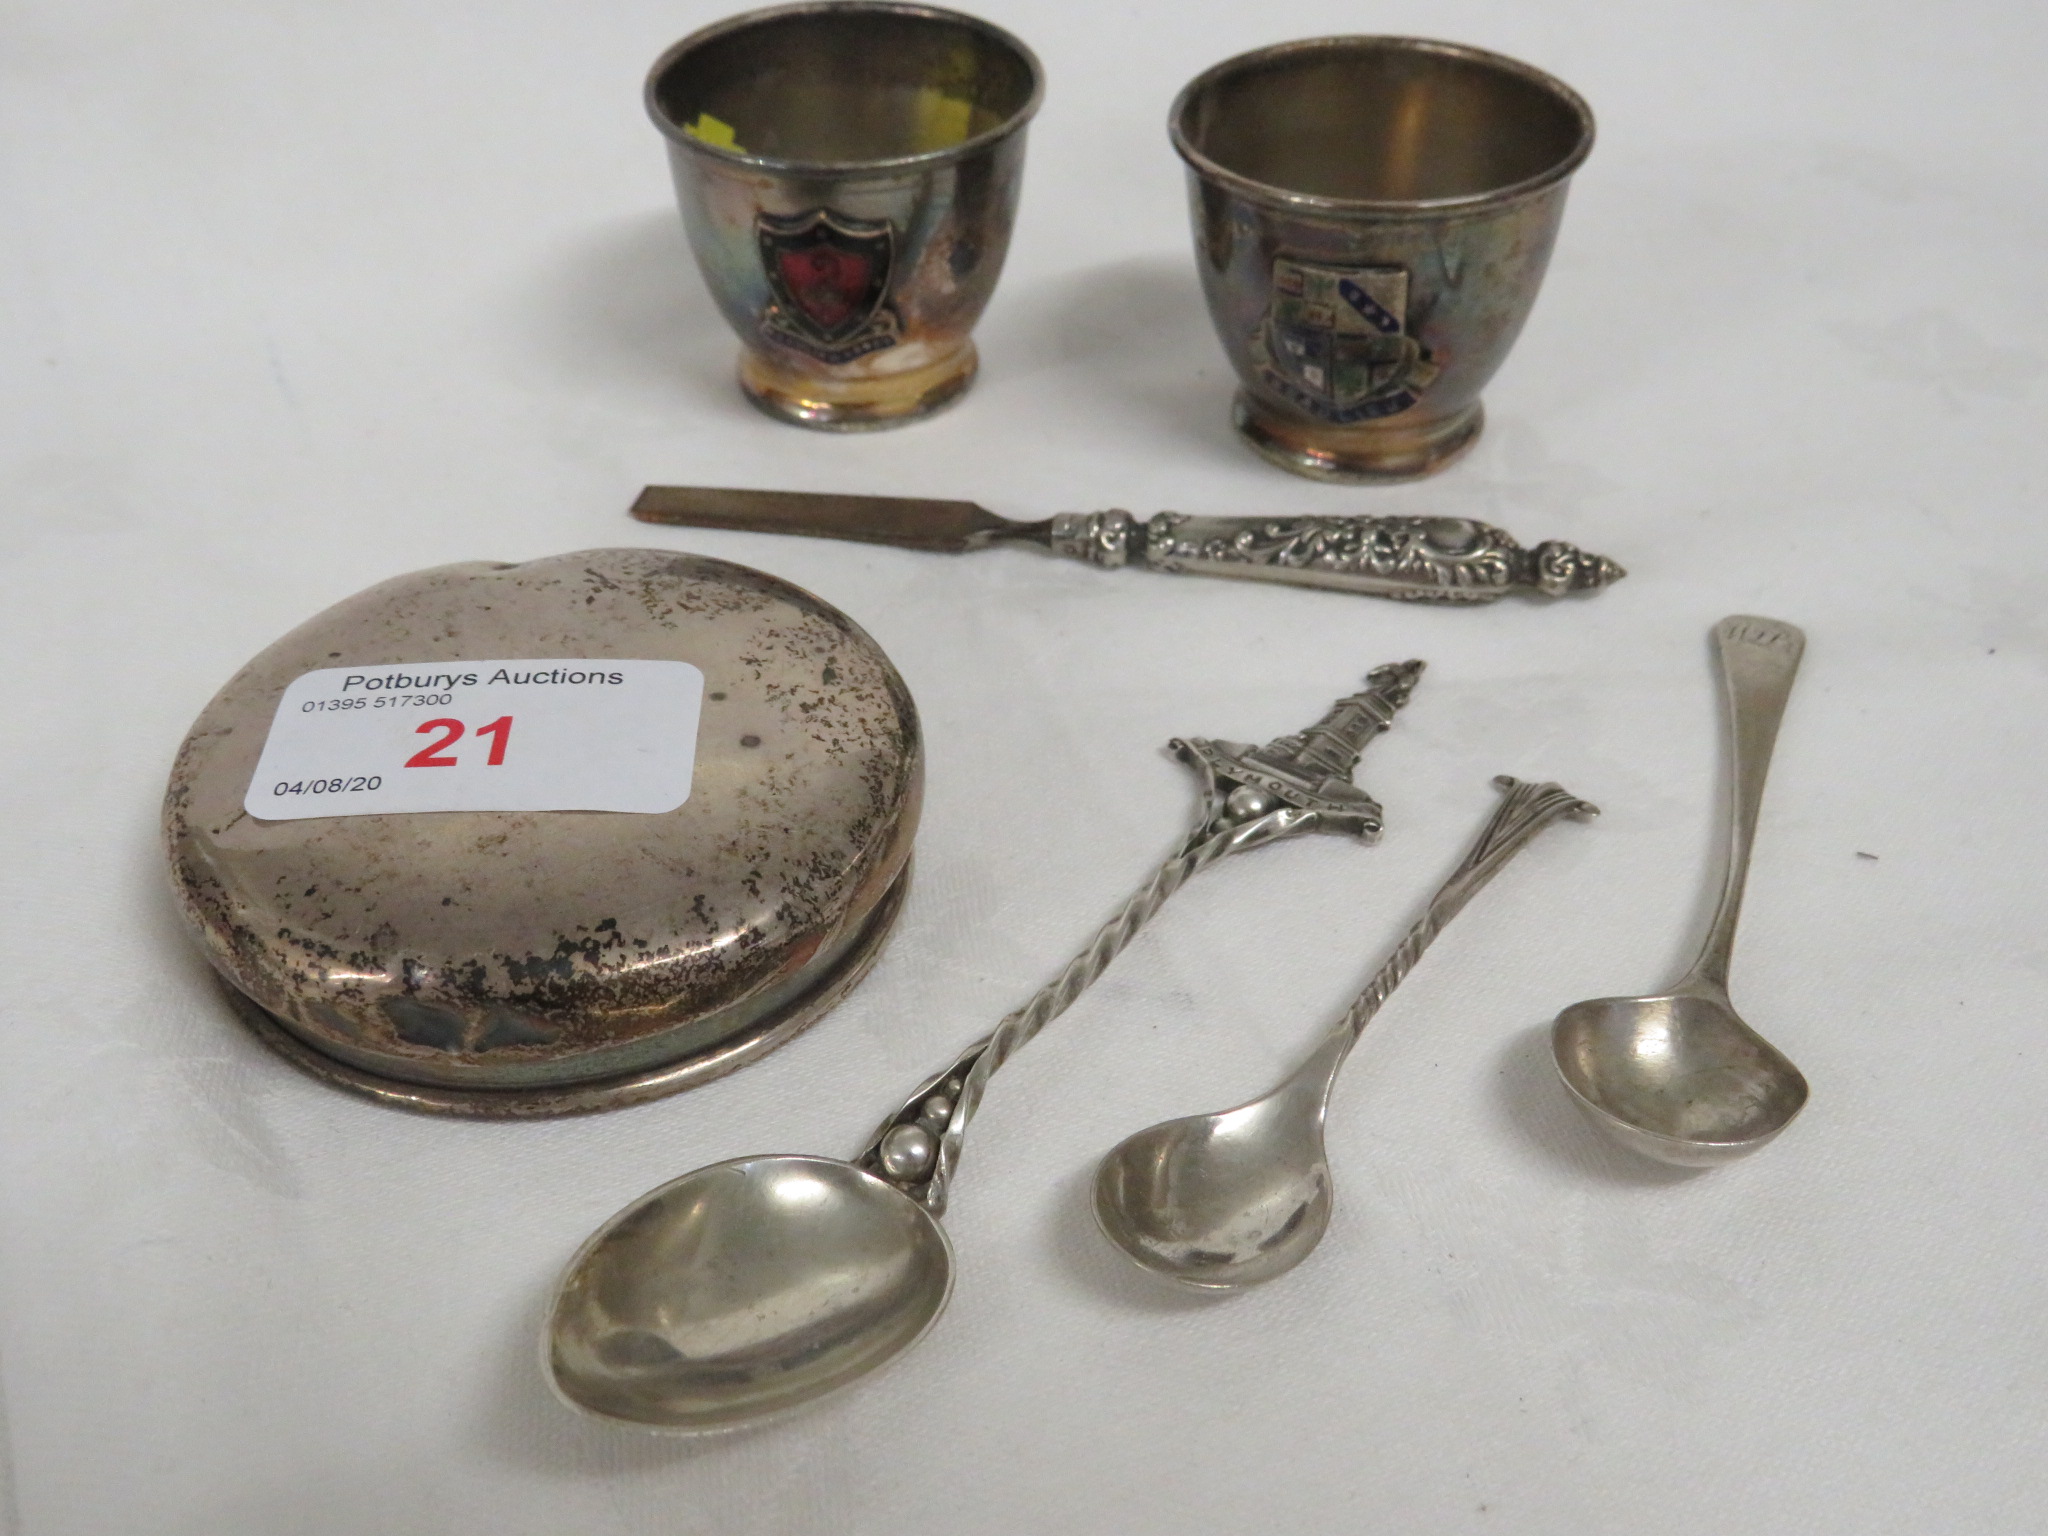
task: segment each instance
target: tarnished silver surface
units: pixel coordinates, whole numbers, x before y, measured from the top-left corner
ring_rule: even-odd
[[[1134,565],[1157,571],[1310,586],[1416,601],[1482,603],[1514,592],[1551,597],[1603,587],[1627,574],[1618,563],[1557,540],[1526,550],[1506,531],[1472,519],[1401,516],[1217,517],[1164,513],[1142,520],[1123,510],[1057,516],[1038,522],[1011,522],[967,501],[649,485],[634,503],[633,516],[647,522],[838,538],[939,552],[965,552],[1005,542],[1037,543],[1058,555],[1113,569]]]
[[[1765,782],[1779,725],[1803,654],[1804,636],[1795,626],[1773,619],[1738,615],[1721,620],[1715,631],[1732,742],[1732,781],[1726,869],[1720,900],[1699,956],[1689,970],[1661,996],[1585,1000],[1562,1011],[1553,1028],[1553,1053],[1564,1084],[1594,1123],[1625,1147],[1659,1161],[1684,1166],[1714,1166],[1756,1150],[1777,1136],[1805,1105],[1809,1089],[1797,1067],[1735,1014],[1727,994],[1728,970]]]
[[[1567,182],[1592,148],[1594,122],[1585,102],[1561,82],[1526,64],[1476,48],[1409,38],[1349,36],[1290,42],[1225,60],[1189,83],[1170,111],[1171,140],[1188,167],[1198,271],[1219,337],[1240,382],[1234,420],[1243,437],[1266,458],[1296,473],[1337,480],[1397,480],[1434,472],[1468,449],[1481,428],[1480,392],[1511,348],[1534,302],[1562,216]]]
[[[1023,43],[986,21],[938,7],[895,0],[810,0],[725,18],[674,45],[653,65],[644,91],[648,111],[665,138],[687,237],[712,296],[741,340],[740,383],[750,401],[780,419],[828,431],[883,427],[918,419],[954,401],[970,386],[978,363],[970,334],[992,292],[1006,254],[1021,182],[1027,124],[1041,99],[1040,65]]]
[[[303,1070],[338,1087],[393,1107],[458,1117],[535,1118],[591,1112],[645,1102],[709,1082],[763,1056],[817,1021],[869,972],[890,937],[912,877],[908,861],[867,918],[842,959],[824,971],[815,987],[721,1042],[647,1070],[557,1086],[512,1090],[415,1084],[353,1066],[314,1047],[224,979],[222,990],[231,1009],[259,1038]]]
[[[1145,1269],[1205,1289],[1235,1290],[1275,1278],[1301,1263],[1319,1243],[1331,1218],[1332,1186],[1323,1133],[1329,1096],[1339,1071],[1363,1030],[1442,929],[1484,885],[1543,829],[1564,815],[1591,816],[1597,809],[1553,784],[1531,785],[1503,776],[1494,782],[1506,795],[1474,846],[1345,1015],[1303,1063],[1266,1096],[1231,1110],[1163,1122],[1125,1139],[1098,1164],[1093,1204],[1099,1226],[1110,1241]]]
[[[832,606],[770,575],[720,561],[658,550],[593,550],[515,565],[461,564],[396,578],[333,607],[274,644],[231,680],[201,714],[180,752],[165,799],[164,832],[177,897],[215,968],[267,1016],[262,1036],[324,1079],[402,1107],[470,1115],[534,1115],[608,1107],[693,1085],[750,1060],[810,1022],[871,964],[898,906],[921,799],[922,752],[916,714],[901,677],[868,635]],[[476,659],[510,655],[687,660],[706,676],[693,787],[684,805],[660,815],[597,812],[430,812],[269,821],[248,817],[241,803],[281,693],[300,673],[338,665]]]
[[[1349,780],[1363,749],[1407,700],[1423,664],[1414,661],[1375,670],[1365,691],[1339,701],[1315,726],[1259,747],[1195,738],[1172,744],[1203,778],[1201,806],[1182,846],[1052,982],[910,1095],[851,1163],[800,1155],[755,1156],[698,1170],[633,1202],[582,1247],[558,1286],[543,1346],[548,1377],[566,1402],[588,1412],[649,1428],[686,1432],[722,1430],[786,1411],[866,1375],[916,1341],[942,1310],[953,1282],[950,1250],[939,1226],[964,1133],[991,1073],[1086,989],[1185,880],[1230,853],[1322,829],[1375,840],[1382,824],[1378,804]]]

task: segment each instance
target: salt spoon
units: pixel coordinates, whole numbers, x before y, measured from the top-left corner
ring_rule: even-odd
[[[1331,1087],[1360,1034],[1446,924],[1539,832],[1564,815],[1591,817],[1598,809],[1551,783],[1533,785],[1501,775],[1493,783],[1505,794],[1478,840],[1364,990],[1316,1049],[1269,1094],[1235,1109],[1163,1122],[1125,1139],[1098,1164],[1093,1205],[1099,1226],[1110,1241],[1144,1269],[1184,1284],[1211,1290],[1238,1290],[1273,1279],[1300,1264],[1324,1237],[1332,1211],[1332,1182],[1323,1133]]]
[[[1727,994],[1729,964],[1766,776],[1780,722],[1804,651],[1804,634],[1795,626],[1773,619],[1738,614],[1721,620],[1715,632],[1732,738],[1732,778],[1727,865],[1720,899],[1705,941],[1692,967],[1661,996],[1585,1000],[1560,1012],[1552,1031],[1553,1057],[1566,1088],[1596,1125],[1626,1148],[1670,1165],[1715,1166],[1755,1151],[1777,1136],[1803,1108],[1810,1090],[1796,1065],[1741,1020]]]
[[[1385,729],[1408,698],[1424,664],[1413,661],[1374,670],[1364,691],[1340,700],[1314,727],[1258,747],[1194,737],[1171,745],[1202,777],[1201,805],[1182,845],[1057,978],[910,1095],[852,1161],[782,1153],[716,1163],[659,1187],[614,1216],[581,1247],[557,1287],[543,1343],[547,1376],[566,1403],[595,1415],[653,1429],[693,1433],[734,1428],[796,1408],[875,1370],[923,1337],[948,1300],[955,1265],[940,1220],[967,1126],[992,1072],[1092,983],[1184,881],[1224,856],[1316,830],[1378,840],[1382,809],[1351,777],[1365,745]]]

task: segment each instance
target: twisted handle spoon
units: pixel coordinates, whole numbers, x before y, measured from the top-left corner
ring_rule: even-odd
[[[1320,829],[1377,841],[1381,830],[1381,808],[1350,779],[1365,744],[1386,729],[1418,680],[1423,664],[1414,660],[1372,671],[1365,691],[1342,699],[1310,730],[1257,747],[1199,738],[1173,741],[1172,748],[1203,775],[1202,799],[1184,843],[1052,982],[924,1084],[879,1127],[854,1164],[942,1214],[966,1129],[991,1074],[1092,984],[1170,896],[1194,875],[1224,856]]]
[[[1206,818],[1058,976],[941,1071],[930,1077],[878,1127],[854,1165],[903,1189],[936,1214],[942,1214],[965,1131],[990,1077],[1006,1060],[1077,999],[1184,883],[1220,858],[1293,835],[1310,813],[1286,806],[1247,823],[1216,830]]]
[[[1193,827],[1178,849],[1055,979],[903,1103],[854,1161],[779,1153],[715,1163],[661,1186],[619,1212],[584,1244],[558,1284],[543,1347],[550,1380],[565,1402],[602,1417],[655,1429],[694,1432],[732,1428],[783,1412],[851,1383],[912,1346],[944,1310],[954,1273],[951,1245],[939,1222],[964,1133],[990,1074],[1084,991],[1185,880],[1229,854],[1319,829],[1377,840],[1382,810],[1350,777],[1366,744],[1390,725],[1422,669],[1413,661],[1375,670],[1363,691],[1340,700],[1310,729],[1257,747],[1196,737],[1172,744],[1202,777],[1202,797]]]

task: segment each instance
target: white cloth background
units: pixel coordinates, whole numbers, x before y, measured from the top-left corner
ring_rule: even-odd
[[[715,2],[8,0],[0,12],[0,1262],[8,1536],[900,1532],[2006,1533],[2048,1529],[2047,1041],[2040,773],[2048,684],[2045,10],[2025,0],[1712,5],[983,0],[1048,66],[1012,259],[981,331],[984,377],[957,411],[899,434],[833,439],[757,417],[731,385],[733,347],[686,258],[638,82],[660,47],[722,12]],[[228,1018],[171,910],[155,838],[161,780],[190,718],[245,658],[324,605],[404,569],[639,542],[752,562],[824,595],[869,627],[910,679],[929,733],[929,799],[909,908],[874,975],[814,1033],[727,1081],[653,1106],[550,1125],[444,1123],[368,1106],[298,1076]],[[1165,107],[1199,67],[1262,42],[1346,30],[1444,35],[1530,58],[1581,89],[1601,118],[1535,318],[1489,394],[1490,427],[1470,459],[1431,483],[1367,492],[1290,479],[1241,450],[1224,423],[1229,381],[1197,296]],[[962,1264],[952,1311],[896,1369],[784,1425],[703,1443],[664,1441],[578,1420],[544,1392],[534,1355],[543,1294],[579,1239],[628,1198],[696,1164],[758,1150],[852,1152],[879,1112],[1049,975],[1178,837],[1192,792],[1160,745],[1181,732],[1260,740],[1306,724],[1373,665],[1414,654],[1432,670],[1360,776],[1388,807],[1381,848],[1318,839],[1260,852],[1205,875],[991,1090],[948,1218]],[[1613,555],[1634,574],[1591,600],[1462,611],[1089,569],[1012,551],[961,558],[635,525],[624,509],[643,481],[969,496],[1016,517],[1095,508],[1469,514]],[[1258,1092],[1343,1005],[1489,811],[1496,772],[1560,779],[1607,814],[1551,831],[1462,917],[1366,1037],[1333,1107],[1339,1216],[1314,1260],[1265,1290],[1211,1303],[1158,1290],[1094,1236],[1082,1196],[1095,1157],[1131,1129]],[[1684,960],[1708,903],[1721,748],[1706,631],[1731,610],[1787,617],[1811,634],[1772,780],[1734,983],[1739,1006],[1811,1076],[1811,1107],[1765,1154],[1694,1178],[1638,1164],[1596,1142],[1549,1077],[1544,1026],[1570,1000],[1653,988]]]

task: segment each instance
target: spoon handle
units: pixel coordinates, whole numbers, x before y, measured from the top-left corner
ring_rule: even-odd
[[[1531,784],[1502,774],[1492,781],[1504,796],[1477,841],[1432,898],[1422,917],[1412,926],[1332,1032],[1333,1039],[1344,1042],[1329,1069],[1332,1078],[1348,1049],[1446,925],[1507,863],[1551,823],[1567,815],[1584,819],[1598,814],[1598,807],[1578,798],[1554,783]]]
[[[951,1175],[967,1125],[991,1074],[1074,1001],[1100,976],[1172,894],[1196,874],[1224,856],[1286,837],[1313,821],[1315,812],[1288,807],[1220,830],[1206,812],[1182,844],[1052,981],[924,1084],[878,1128],[854,1163],[910,1192],[936,1214],[943,1212]],[[919,1126],[932,1141],[923,1163],[906,1177],[887,1166],[885,1143],[903,1126]]]
[[[1780,723],[1803,654],[1804,634],[1790,623],[1756,616],[1736,615],[1723,619],[1715,628],[1732,744],[1731,796],[1726,871],[1718,906],[1697,960],[1673,991],[1706,991],[1725,997],[1731,955],[1764,788]]]
[[[1390,726],[1424,670],[1422,661],[1412,660],[1374,669],[1364,690],[1337,700],[1313,726],[1257,746],[1200,738],[1173,741],[1172,747],[1202,778],[1201,804],[1182,845],[1052,981],[939,1073],[930,1078],[879,1127],[854,1164],[893,1185],[937,1214],[943,1211],[965,1130],[991,1074],[1092,984],[1175,890],[1210,863],[1229,854],[1312,831],[1350,834],[1372,843],[1381,831],[1381,806],[1352,780],[1363,749]]]

